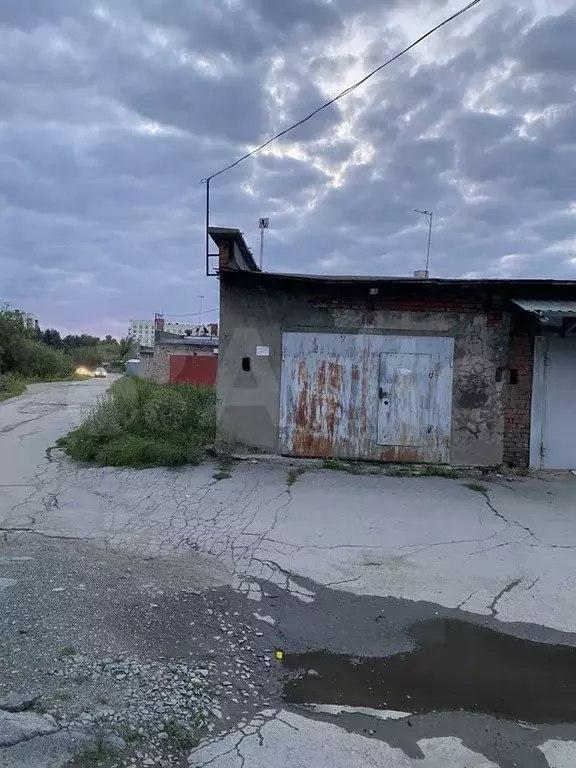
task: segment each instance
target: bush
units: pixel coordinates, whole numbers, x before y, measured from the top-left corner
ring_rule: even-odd
[[[37,340],[25,338],[22,342],[19,358],[18,371],[24,378],[70,378],[74,372],[74,366],[71,358],[62,351],[52,348]]]
[[[67,378],[73,375],[74,369],[73,362],[70,357],[60,350],[47,345],[36,336],[34,330],[25,327],[21,317],[16,313],[0,306],[0,374],[13,376],[24,379],[39,378]]]
[[[24,381],[18,377],[11,374],[0,374],[0,402],[9,398],[17,396],[24,393],[26,388],[26,385]]]
[[[79,461],[94,462],[103,466],[147,467],[156,466],[173,466],[187,463],[198,464],[204,456],[205,446],[215,441],[215,393],[213,389],[196,387],[184,384],[160,385],[136,378],[125,378],[114,384],[89,412],[84,422],[61,442],[69,456]]]

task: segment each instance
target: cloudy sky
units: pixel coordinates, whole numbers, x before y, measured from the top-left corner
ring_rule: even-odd
[[[204,190],[200,181],[346,87],[464,4],[462,0],[32,0],[0,1],[0,298],[38,315],[42,326],[123,336],[129,317],[150,317],[154,311],[177,314],[198,312],[201,294],[205,311],[217,307],[217,281],[204,277]],[[431,271],[435,276],[464,276],[576,278],[576,0],[485,0],[476,8],[302,128],[214,182],[212,224],[240,228],[257,252],[259,216],[270,216],[265,268],[278,271],[399,275],[424,266],[427,224],[412,209],[431,208],[436,216]]]

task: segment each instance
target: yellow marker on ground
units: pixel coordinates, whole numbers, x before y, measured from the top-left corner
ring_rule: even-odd
[[[276,650],[274,655],[277,660],[282,660],[284,655],[283,651],[281,650]]]

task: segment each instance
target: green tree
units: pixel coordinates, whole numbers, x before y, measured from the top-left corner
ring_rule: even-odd
[[[119,343],[119,353],[121,361],[125,361],[132,358],[136,354],[137,350],[135,342],[131,339],[126,337],[121,339]]]
[[[26,378],[41,377],[66,377],[72,375],[73,367],[71,359],[61,351],[50,347],[36,337],[35,330],[26,328],[21,317],[6,306],[0,308],[0,374],[12,374],[18,377]]]
[[[86,334],[79,335],[67,335],[63,340],[64,346],[70,349],[81,347],[98,346],[100,339],[96,337]]]
[[[41,334],[41,340],[49,346],[61,349],[65,346],[58,331],[54,329],[45,329]]]

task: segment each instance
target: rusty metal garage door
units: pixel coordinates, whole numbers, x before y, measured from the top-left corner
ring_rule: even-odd
[[[377,460],[444,463],[449,461],[452,394],[453,338],[311,333],[284,333],[283,338],[283,353],[280,412],[280,451],[289,455],[373,459]]]

